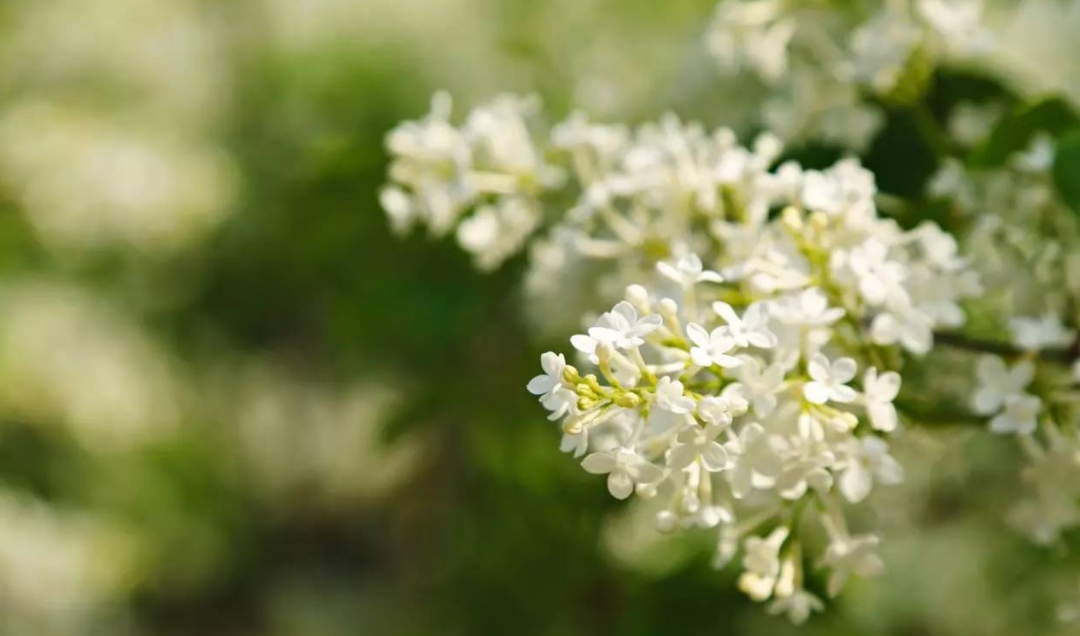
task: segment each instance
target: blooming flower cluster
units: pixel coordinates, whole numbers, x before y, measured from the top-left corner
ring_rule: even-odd
[[[739,582],[745,593],[800,622],[822,602],[803,588],[803,569],[808,563],[830,571],[829,594],[837,594],[850,574],[868,575],[882,569],[873,551],[877,536],[848,532],[843,506],[864,501],[876,485],[899,483],[903,473],[884,439],[899,428],[894,405],[902,380],[894,368],[902,350],[920,356],[932,348],[934,327],[960,325],[965,319],[958,302],[981,290],[952,238],[930,222],[907,231],[876,213],[874,176],[851,159],[823,171],[806,170],[792,161],[776,165],[783,148],[775,136],[763,135],[744,148],[729,130],[708,131],[670,116],[635,130],[592,122],[578,113],[554,127],[547,151],[521,137],[522,155],[560,161],[577,201],[534,247],[530,280],[535,287],[561,288],[566,277],[591,262],[603,271],[596,296],[615,283],[624,286],[624,298],[570,340],[581,364],[550,351],[541,358],[543,372],[527,386],[563,429],[562,448],[580,458],[586,472],[603,475],[614,498],[661,497],[667,504],[656,520],[660,531],[697,527],[718,528],[718,561],[726,562],[742,547],[744,572]],[[467,215],[479,189],[464,187],[473,172],[431,170],[419,179],[445,138],[465,139],[475,113],[458,132],[437,112],[420,123],[408,123],[391,135],[390,149],[398,154],[391,175],[414,194],[407,200],[398,185],[386,190],[392,220],[417,219],[442,232],[471,225],[489,202]],[[499,196],[531,209],[541,205],[518,185],[525,181],[551,189],[563,181],[519,178]],[[815,521],[826,529],[831,543],[815,560],[803,546],[804,526]],[[470,192],[439,213],[422,203],[433,193]],[[480,112],[524,101],[504,96]],[[555,174],[556,168],[533,161],[530,168]]]
[[[817,286],[752,302],[740,313],[728,302],[706,299],[722,295],[724,284],[719,274],[701,269],[701,260],[689,255],[676,263],[659,262],[661,277],[679,274],[683,304],[632,285],[621,301],[570,342],[587,364],[599,374],[583,374],[560,354],[546,353],[542,358],[543,373],[527,386],[562,425],[564,449],[581,458],[585,471],[606,476],[608,489],[615,498],[660,498],[665,504],[655,519],[658,530],[668,532],[683,528],[718,528],[718,564],[727,563],[742,545],[744,556],[740,586],[753,600],[772,601],[770,608],[800,622],[823,603],[803,587],[804,550],[801,534],[812,519],[823,526],[831,542],[815,563],[830,572],[829,593],[835,596],[851,574],[871,575],[882,568],[873,550],[878,537],[849,533],[842,506],[862,502],[877,484],[897,484],[904,474],[883,437],[897,429],[897,414],[892,402],[900,389],[900,375],[868,365],[860,375],[859,364],[834,337],[845,312],[828,304],[828,295]],[[700,271],[692,281],[682,272]],[[866,350],[856,347],[851,353],[862,356]]]
[[[944,205],[943,227],[920,216],[882,216],[874,175],[852,157],[818,170],[784,159],[784,142],[811,139],[863,150],[883,122],[880,105],[915,107],[937,66],[986,53],[990,46],[979,0],[924,0],[872,3],[803,3],[784,0],[731,0],[720,3],[706,42],[723,69],[756,75],[771,92],[760,110],[768,131],[744,145],[729,128],[710,130],[672,115],[635,127],[597,122],[578,111],[544,132],[536,99],[503,95],[469,113],[459,126],[451,122],[448,97],[436,95],[430,115],[392,131],[387,144],[393,160],[382,202],[396,230],[423,224],[437,237],[452,231],[484,270],[527,250],[526,290],[537,307],[578,308],[588,316],[567,353],[546,352],[528,388],[562,429],[561,449],[579,459],[585,472],[603,476],[612,497],[652,499],[659,532],[711,528],[717,535],[716,564],[741,563],[740,590],[798,624],[825,605],[806,573],[823,572],[829,597],[838,594],[851,576],[872,576],[883,569],[874,528],[851,529],[850,511],[881,487],[902,482],[904,471],[890,453],[889,438],[900,430],[904,362],[929,355],[937,342],[976,352],[974,382],[956,377],[970,396],[969,409],[944,418],[974,420],[994,433],[1016,437],[1029,462],[1022,478],[1035,494],[1016,507],[1011,520],[1043,544],[1080,523],[1080,389],[1077,330],[1080,313],[1080,218],[1066,211],[1053,186],[1054,142],[1042,134],[1000,168],[976,168],[962,154],[984,145],[1005,109],[996,103],[961,103],[940,131],[931,113],[921,112],[942,162],[918,205]]]
[[[859,149],[865,147],[884,121],[881,112],[862,97],[868,93],[890,102],[911,103],[920,97],[936,65],[981,56],[990,50],[992,41],[982,22],[983,7],[980,0],[930,0],[851,3],[811,3],[786,0],[737,0],[720,2],[705,42],[723,71],[750,73],[770,88],[771,96],[764,106],[764,119],[769,128],[789,141],[811,137]]]

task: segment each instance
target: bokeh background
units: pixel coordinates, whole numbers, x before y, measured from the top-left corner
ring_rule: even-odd
[[[763,89],[719,77],[700,45],[713,0],[4,0],[0,16],[0,635],[129,635],[272,636],[393,635],[807,634],[974,635],[1075,634],[1080,610],[1080,569],[1068,548],[1033,548],[1001,522],[1015,485],[1010,446],[966,430],[915,431],[906,440],[911,477],[869,512],[886,530],[887,578],[856,584],[827,614],[798,629],[767,616],[709,564],[713,538],[656,535],[647,512],[620,504],[558,448],[558,435],[524,389],[542,351],[559,346],[579,310],[532,313],[519,296],[520,260],[493,274],[478,274],[450,241],[392,237],[376,200],[386,167],[383,135],[398,122],[425,113],[431,91],[445,87],[466,108],[501,91],[536,92],[556,119],[577,106],[598,117],[640,122],[666,111],[750,133]],[[1007,87],[973,75],[935,77],[935,107],[988,95],[1007,103],[1048,91],[1080,98],[1080,9],[1055,0],[1003,4],[998,26],[1015,82]],[[903,197],[917,193],[936,166],[901,115],[894,115],[865,159],[895,176],[881,187]],[[808,163],[835,158],[834,148],[801,148]]]

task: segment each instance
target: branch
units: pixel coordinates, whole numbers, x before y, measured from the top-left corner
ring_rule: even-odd
[[[971,337],[957,332],[934,332],[935,343],[956,349],[977,352],[989,353],[1004,357],[1019,357],[1032,353],[1018,348],[1008,343]],[[1069,347],[1065,349],[1045,349],[1033,353],[1039,358],[1046,361],[1067,364],[1071,363],[1080,356],[1080,338]]]

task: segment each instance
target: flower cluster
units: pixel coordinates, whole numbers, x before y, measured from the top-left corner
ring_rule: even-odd
[[[541,374],[528,385],[564,432],[562,448],[581,458],[585,471],[606,475],[609,491],[617,498],[660,496],[669,503],[657,519],[658,528],[719,527],[721,562],[730,558],[741,543],[745,554],[742,587],[751,596],[800,621],[821,602],[802,588],[804,562],[801,525],[817,518],[832,539],[816,564],[833,572],[829,592],[837,593],[850,573],[869,574],[881,568],[872,551],[876,536],[849,534],[842,507],[868,498],[875,484],[898,483],[903,473],[883,438],[899,427],[894,399],[902,381],[894,370],[903,351],[922,356],[932,348],[934,328],[959,326],[965,319],[958,302],[981,291],[952,237],[930,222],[907,231],[876,213],[874,176],[851,159],[819,172],[779,160],[783,149],[776,136],[762,135],[746,148],[726,128],[711,132],[670,116],[637,129],[594,123],[578,112],[553,128],[547,148],[522,136],[510,136],[524,169],[498,194],[467,185],[477,177],[464,158],[448,172],[446,156],[427,146],[455,147],[463,158],[478,116],[470,114],[462,131],[452,128],[438,111],[419,123],[407,123],[390,136],[390,148],[399,154],[390,175],[413,192],[412,199],[392,185],[383,196],[392,221],[422,220],[437,231],[449,231],[457,219],[458,236],[492,204],[484,201],[469,217],[467,206],[489,197],[538,210],[540,189],[525,190],[521,183],[572,187],[577,200],[534,246],[528,280],[533,290],[562,289],[591,262],[599,281],[593,297],[604,297],[614,285],[624,289],[624,298],[570,342],[590,371],[582,372],[561,354],[544,354]],[[567,177],[565,181],[520,177],[538,171]],[[440,212],[424,201],[454,201]],[[505,96],[495,104],[523,104]],[[438,145],[428,136],[457,140]]]
[[[849,534],[841,505],[862,502],[877,484],[898,484],[903,469],[890,455],[884,436],[897,429],[897,415],[892,403],[900,388],[900,375],[869,366],[859,374],[859,365],[833,336],[846,312],[829,304],[825,291],[813,286],[752,302],[741,313],[721,299],[725,282],[718,272],[702,269],[701,261],[692,255],[674,263],[658,263],[660,276],[678,281],[682,304],[669,297],[658,298],[639,285],[628,288],[626,297],[570,342],[585,362],[599,374],[584,374],[559,354],[548,352],[542,358],[543,373],[527,386],[563,427],[563,448],[581,458],[585,471],[606,476],[609,493],[622,500],[636,494],[666,502],[655,521],[659,530],[668,532],[681,528],[719,528],[717,562],[726,563],[742,545],[744,553],[740,587],[756,601],[772,600],[771,609],[800,622],[822,602],[803,587],[803,526],[815,519],[827,532],[831,542],[815,564],[830,571],[829,594],[837,594],[850,574],[870,575],[882,569],[873,551],[876,536]]]
[[[542,211],[536,204],[535,195],[563,180],[561,171],[545,163],[542,153],[534,146],[527,123],[538,107],[536,100],[505,95],[470,113],[461,128],[450,125],[451,99],[444,92],[434,95],[431,113],[421,121],[404,123],[387,137],[387,148],[395,157],[390,169],[391,178],[401,185],[388,187],[381,193],[381,201],[396,231],[404,233],[417,224],[425,224],[433,236],[440,237],[455,228],[460,246],[473,255],[478,267],[492,270],[520,249],[542,220]],[[468,210],[474,212],[462,222],[461,217]]]
[[[984,353],[975,364],[975,384],[961,382],[971,408],[945,414],[944,421],[970,420],[1017,439],[1029,463],[1022,476],[1035,495],[1017,507],[1011,520],[1044,544],[1080,522],[1080,322],[1080,220],[1054,192],[1054,143],[1042,134],[1000,167],[964,160],[964,153],[985,147],[1005,107],[996,103],[961,103],[941,130],[921,99],[936,67],[989,51],[980,0],[919,0],[873,3],[804,3],[787,0],[731,0],[720,3],[706,42],[723,69],[754,74],[770,92],[760,110],[768,131],[744,145],[729,128],[710,130],[670,114],[637,127],[597,122],[577,111],[544,133],[536,100],[504,95],[468,114],[458,127],[449,121],[448,97],[437,96],[427,118],[399,126],[387,140],[394,159],[382,201],[396,229],[424,223],[435,236],[453,231],[481,268],[491,269],[520,251],[529,253],[525,285],[536,311],[586,316],[583,332],[570,338],[573,354],[547,352],[528,388],[563,430],[561,449],[579,459],[585,471],[604,476],[612,497],[653,499],[658,530],[715,529],[718,566],[741,558],[740,589],[797,623],[824,606],[806,572],[824,571],[828,596],[837,594],[852,575],[869,576],[882,570],[874,529],[849,530],[849,510],[904,475],[886,440],[899,430],[903,363],[931,354],[936,342]],[[852,157],[818,170],[784,158],[784,142],[805,140],[863,150],[883,121],[882,105],[908,108],[942,161],[921,202],[880,196],[873,175]],[[878,214],[882,199],[895,203],[898,215]]]
[[[979,307],[986,315],[1003,317],[997,331],[1005,333],[1012,348],[1010,365],[1000,355],[984,355],[976,362],[976,383],[971,401],[972,412],[987,419],[990,432],[1016,436],[1027,463],[1021,478],[1032,494],[1014,506],[1010,520],[1040,545],[1058,541],[1063,531],[1080,525],[1080,411],[1077,402],[1080,379],[1080,357],[1076,349],[1078,331],[1067,324],[1077,318],[1080,302],[1080,223],[1055,194],[1050,175],[1056,150],[1045,134],[1035,135],[1027,149],[1012,156],[1003,167],[971,170],[956,160],[946,161],[927,188],[930,196],[948,203],[963,222],[960,235],[972,257],[972,266],[996,293],[979,301]]]
[[[813,138],[863,149],[882,124],[881,112],[862,98],[865,93],[890,102],[910,104],[920,97],[937,64],[983,55],[991,48],[991,38],[981,23],[983,8],[980,0],[932,0],[856,3],[810,3],[785,0],[734,0],[719,3],[705,43],[723,71],[750,73],[771,89],[763,110],[766,125],[787,140]]]

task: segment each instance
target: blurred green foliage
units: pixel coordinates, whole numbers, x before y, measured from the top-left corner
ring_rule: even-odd
[[[608,49],[622,73],[606,79],[632,88],[613,111],[631,120],[648,119],[667,107],[716,125],[725,119],[711,72],[701,76],[696,40],[713,6],[710,0],[557,2],[476,0],[456,20],[481,20],[501,59],[467,70],[483,80],[441,75],[430,65],[459,53],[424,38],[442,25],[411,33],[382,32],[380,12],[396,8],[360,0],[353,17],[361,26],[295,44],[280,44],[261,3],[174,3],[209,21],[231,76],[219,117],[201,133],[234,165],[237,192],[221,221],[204,239],[167,255],[120,242],[107,250],[58,249],[43,238],[12,180],[0,190],[0,304],[21,302],[9,292],[32,280],[74,288],[121,310],[164,354],[181,385],[177,426],[149,442],[101,450],[73,431],[62,411],[1,410],[0,472],[3,488],[60,510],[85,512],[118,529],[127,547],[99,553],[123,571],[117,593],[73,627],[38,618],[4,633],[128,634],[315,636],[347,634],[527,635],[794,633],[737,592],[730,572],[715,572],[708,560],[710,537],[659,553],[673,555],[665,568],[639,568],[613,555],[602,539],[626,510],[557,448],[557,433],[523,389],[547,343],[532,340],[516,293],[522,262],[482,276],[449,241],[392,237],[376,201],[386,166],[382,137],[399,121],[422,114],[432,89],[443,87],[478,98],[488,84],[539,92],[556,117],[576,104],[573,89],[591,40]],[[282,500],[268,496],[241,447],[231,404],[245,366],[265,362],[288,376],[282,391],[311,384],[343,391],[356,382],[380,382],[399,396],[390,413],[369,423],[377,431],[376,458],[410,443],[420,446],[412,469],[381,491],[325,505],[319,480],[302,481]],[[935,487],[926,511],[929,525],[951,528],[974,511],[990,546],[1008,546],[981,571],[990,590],[1011,590],[1046,558],[989,521],[992,505],[955,480]],[[865,162],[881,174],[885,192],[916,197],[936,165],[911,111],[896,107]],[[120,98],[90,75],[53,84],[11,80],[2,84],[5,109],[41,93],[89,109],[116,99],[137,110],[125,90]],[[805,629],[819,634],[947,634],[914,613],[888,623],[843,605]],[[977,77],[936,77],[930,115],[941,118],[960,99],[1017,99]],[[987,158],[1044,126],[1041,106],[1019,112],[985,149]],[[1,18],[8,33],[22,29],[35,3],[23,2],[6,9]],[[836,148],[801,148],[791,152],[812,166],[835,159]],[[1017,619],[1002,619],[998,629],[981,624],[971,634],[1005,634]],[[300,418],[288,423],[302,440],[313,422]],[[1046,603],[1018,610],[1025,621],[1046,611]],[[18,612],[17,602],[0,593],[0,612]],[[356,453],[372,475],[386,468]],[[69,6],[70,34],[79,28],[78,10]],[[964,477],[1000,481],[1000,472]]]

